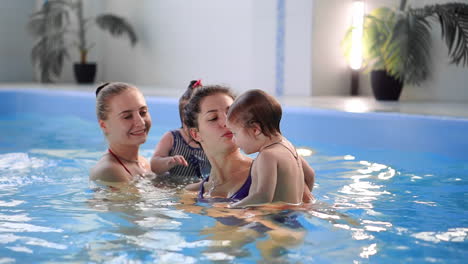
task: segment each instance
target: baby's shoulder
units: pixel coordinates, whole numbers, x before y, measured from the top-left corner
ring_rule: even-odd
[[[281,150],[276,148],[276,145],[275,147],[262,150],[258,155],[256,159],[256,162],[271,162],[280,159],[282,154]]]

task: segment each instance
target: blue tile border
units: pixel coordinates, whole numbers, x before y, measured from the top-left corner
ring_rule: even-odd
[[[285,37],[285,13],[286,9],[285,2],[287,0],[277,0],[277,13],[276,42],[276,76],[275,95],[280,96],[284,95],[284,69]]]

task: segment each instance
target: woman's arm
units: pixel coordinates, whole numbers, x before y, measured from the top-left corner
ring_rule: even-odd
[[[157,174],[161,174],[166,172],[175,166],[178,165],[188,166],[188,164],[184,157],[180,155],[170,156],[169,155],[170,150],[172,147],[174,140],[171,132],[166,132],[156,146],[155,151],[151,159],[151,170]]]
[[[188,184],[185,188],[185,190],[190,191],[199,191],[200,189],[201,184],[203,184],[203,180],[200,181],[200,182]]]

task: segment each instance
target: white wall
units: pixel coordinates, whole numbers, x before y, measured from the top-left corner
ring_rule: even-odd
[[[103,51],[103,57],[105,68],[101,68],[100,78],[104,80],[113,80],[118,79],[139,84],[167,88],[185,88],[190,80],[201,78],[207,83],[220,83],[229,85],[237,91],[258,88],[274,93],[276,81],[276,45],[277,1],[265,0],[239,0],[235,1],[225,0],[204,0],[190,1],[182,0],[140,1],[136,4],[125,0],[106,1],[106,10],[119,14],[125,14],[136,27],[141,41],[135,49],[130,49],[125,41],[117,41],[109,37],[105,37],[105,42],[113,42],[112,46],[108,45]],[[285,66],[285,94],[293,94],[310,95],[311,91],[310,69],[311,65],[311,24],[312,2],[307,0],[286,1],[287,17],[286,21]]]
[[[104,12],[111,12],[126,17],[135,28],[141,41],[132,49],[126,39],[116,39],[95,28],[89,30],[88,41],[96,43],[89,56],[89,60],[98,62],[97,81],[119,80],[156,88],[184,89],[190,79],[202,78],[207,83],[222,83],[230,85],[237,91],[260,87],[274,94],[278,78],[276,53],[280,50],[277,45],[278,23],[278,0],[141,0],[137,1],[119,0],[105,0],[101,1],[85,0],[85,15],[91,17]],[[349,95],[350,73],[341,50],[340,43],[351,21],[350,7],[352,0],[285,0],[284,64],[284,94],[289,95]],[[17,1],[13,0],[2,0],[0,33],[10,36],[0,41],[0,81],[13,81],[26,82],[34,79],[29,57],[32,42],[25,29],[28,15],[34,11],[34,5],[44,0]],[[404,86],[401,100],[460,101],[468,102],[467,81],[467,69],[448,64],[447,48],[441,39],[438,26],[434,25],[432,54],[433,70],[431,78],[418,87]],[[70,55],[71,60],[65,64],[60,82],[74,83],[72,63],[78,60],[78,52],[72,48]],[[397,6],[400,0],[365,0],[369,10],[382,5]],[[368,77],[362,75],[360,91],[364,95],[372,95]],[[451,0],[409,0],[409,5],[418,6],[434,3],[443,3]]]
[[[225,83],[237,88],[252,85],[253,71],[252,59],[253,55],[252,36],[252,2],[247,0],[235,1],[186,1],[182,0],[140,1],[136,6],[133,2],[123,1],[109,1],[107,6],[109,11],[117,13],[124,13],[128,9],[127,15],[137,28],[140,39],[139,45],[134,50],[127,48],[128,44],[124,42],[118,42],[104,50],[105,64],[113,66],[105,68],[104,77],[110,80],[119,78],[124,81],[129,81],[143,85],[154,85],[167,88],[185,88],[191,79],[201,78],[207,83]],[[112,41],[109,37],[106,41]]]
[[[313,95],[346,95],[350,93],[350,73],[342,52],[340,44],[343,37],[351,20],[351,1],[335,0],[326,0],[328,1],[314,0],[314,11],[312,19],[313,27],[312,64],[312,77]]]
[[[26,26],[30,15],[34,9],[35,5],[35,1],[33,0],[26,1],[8,0],[2,0],[0,4],[0,81],[5,82],[28,82],[33,81],[33,73],[30,60],[30,54],[32,46],[32,38],[27,31]]]

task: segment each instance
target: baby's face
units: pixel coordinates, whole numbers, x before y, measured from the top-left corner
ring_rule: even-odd
[[[237,122],[231,122],[227,121],[226,125],[228,129],[232,132],[233,136],[233,142],[241,149],[247,154],[251,154],[257,152],[258,150],[256,147],[257,144],[252,132],[250,129],[243,126]]]

